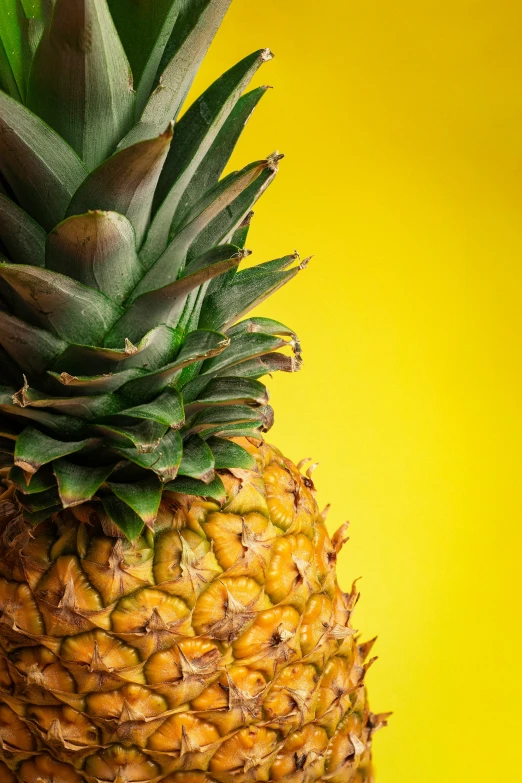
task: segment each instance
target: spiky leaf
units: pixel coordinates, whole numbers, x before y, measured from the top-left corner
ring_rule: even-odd
[[[0,170],[14,193],[20,206],[47,230],[51,230],[64,216],[73,195],[88,174],[80,159],[68,144],[39,118],[19,103],[0,91]]]
[[[114,150],[133,122],[134,98],[130,68],[105,0],[55,0],[52,21],[45,31],[35,55],[28,88],[27,105],[69,142],[90,170],[98,165]]]
[[[66,275],[105,294],[120,303],[140,280],[143,272],[136,250],[136,240],[133,227],[127,218],[117,213],[97,210],[86,214],[71,217],[59,224],[48,236],[46,251],[46,268]]]

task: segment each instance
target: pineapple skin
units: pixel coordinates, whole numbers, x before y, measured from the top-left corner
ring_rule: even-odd
[[[242,783],[262,781],[353,783],[372,783],[371,746],[373,732],[385,723],[385,716],[373,715],[368,708],[364,683],[371,643],[360,644],[349,621],[358,597],[355,588],[344,594],[336,583],[335,560],[343,542],[343,528],[330,539],[314,497],[314,484],[275,448],[255,439],[235,439],[255,457],[257,470],[219,471],[228,495],[223,507],[198,497],[165,492],[156,525],[133,544],[119,534],[95,502],[57,513],[34,529],[22,521],[8,489],[0,499],[0,782],[5,783]]]

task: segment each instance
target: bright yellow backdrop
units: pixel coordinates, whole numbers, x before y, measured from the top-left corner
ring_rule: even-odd
[[[349,517],[353,536],[340,561],[343,586],[363,574],[356,624],[366,638],[378,633],[378,661],[368,676],[374,710],[394,710],[390,727],[375,738],[378,783],[484,783],[521,779],[521,528],[520,476],[522,432],[521,355],[522,235],[521,226],[522,138],[522,5],[511,0],[236,0],[197,84],[200,88],[242,56],[261,46],[272,46],[277,59],[265,66],[257,82],[275,85],[252,120],[234,161],[239,166],[278,148],[287,154],[278,180],[258,206],[249,243],[259,262],[297,249],[317,256],[309,269],[261,310],[288,323],[301,335],[306,363],[301,375],[275,377],[270,384],[277,421],[270,437],[294,460],[310,455],[321,463],[315,476],[321,503],[332,502],[331,529]]]

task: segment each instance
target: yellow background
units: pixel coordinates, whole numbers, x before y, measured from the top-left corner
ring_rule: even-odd
[[[262,46],[271,46],[277,55],[256,81],[276,86],[262,101],[234,158],[237,167],[280,148],[287,154],[278,179],[259,205],[249,243],[258,262],[297,250],[317,256],[309,269],[262,308],[262,313],[283,320],[296,329],[302,339],[306,364],[300,375],[275,377],[270,383],[277,422],[270,436],[294,461],[309,455],[321,463],[315,475],[321,504],[331,501],[330,529],[350,518],[352,538],[339,561],[344,587],[361,574],[362,597],[354,621],[366,638],[378,633],[378,661],[368,675],[373,709],[395,711],[389,728],[375,737],[377,783],[479,783],[521,780],[521,544],[520,455],[522,439],[521,348],[522,238],[521,221],[522,143],[522,4],[509,0],[235,0],[198,82],[199,89],[241,57]]]

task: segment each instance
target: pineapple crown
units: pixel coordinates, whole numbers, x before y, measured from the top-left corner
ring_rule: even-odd
[[[244,316],[305,267],[295,254],[239,271],[254,204],[275,178],[281,156],[276,154],[221,177],[245,124],[267,88],[246,89],[259,67],[273,56],[266,48],[249,55],[213,83],[178,120],[187,92],[232,0],[155,0],[154,7],[139,0],[6,0],[0,21],[0,463],[25,517],[35,524],[59,510],[95,500],[121,532],[132,540],[154,522],[164,489],[221,500],[226,493],[215,469],[253,468],[252,456],[230,437],[261,437],[274,420],[266,388],[258,379],[273,371],[296,371],[300,363],[298,340],[291,329],[271,319]]]

